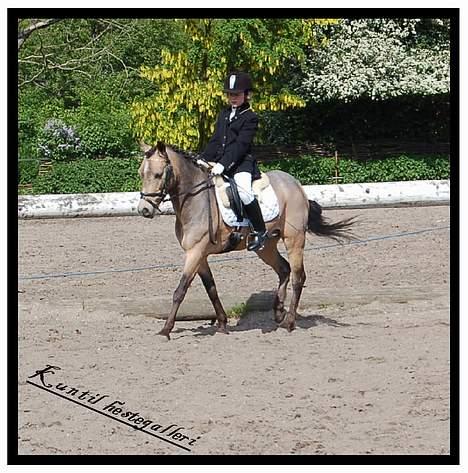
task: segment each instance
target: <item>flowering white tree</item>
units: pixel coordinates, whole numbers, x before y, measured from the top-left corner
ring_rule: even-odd
[[[430,95],[450,92],[450,59],[449,20],[391,19],[358,19],[356,20],[344,20],[332,28],[329,42],[320,48],[314,49],[308,61],[306,77],[298,90],[304,98],[312,101],[341,100],[347,102],[363,97],[379,100],[404,95]]]

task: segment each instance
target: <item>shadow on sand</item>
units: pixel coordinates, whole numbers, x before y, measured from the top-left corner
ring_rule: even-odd
[[[273,310],[273,304],[276,293],[275,291],[260,291],[262,292],[252,294],[246,302],[246,313],[237,321],[236,325],[232,325],[232,319],[230,319],[228,327],[229,332],[240,332],[261,329],[262,333],[269,333],[278,330],[278,324],[274,321]],[[296,328],[308,329],[322,324],[335,327],[345,327],[350,325],[342,323],[330,318],[315,314],[305,315],[298,314],[296,321]],[[194,332],[196,336],[215,335],[217,332],[216,325],[208,325],[195,328],[176,328],[173,333]]]

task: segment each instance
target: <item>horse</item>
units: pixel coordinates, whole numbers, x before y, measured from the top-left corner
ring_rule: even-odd
[[[212,178],[194,154],[187,153],[174,146],[158,142],[154,147],[141,143],[140,148],[145,154],[138,171],[142,184],[137,212],[145,218],[154,218],[164,198],[171,200],[176,215],[175,234],[186,255],[181,278],[173,294],[172,306],[163,328],[158,334],[169,338],[174,326],[177,312],[195,276],[200,277],[216,313],[217,331],[227,334],[227,316],[219,298],[212,272],[207,260],[208,255],[224,252],[228,249],[237,251],[245,249],[249,231],[245,226],[241,231],[243,237],[232,246],[231,235],[234,229],[226,225],[220,216]],[[269,235],[263,248],[255,253],[278,274],[279,282],[273,305],[274,319],[278,326],[290,331],[294,330],[299,302],[306,278],[303,261],[303,255],[307,232],[340,240],[351,238],[350,228],[354,221],[353,217],[333,223],[328,223],[321,214],[322,210],[318,203],[308,199],[300,183],[290,175],[282,171],[274,170],[266,173],[277,197],[280,211],[278,217],[265,224]],[[289,278],[292,277],[292,294],[289,309],[284,309]],[[277,246],[279,239],[283,240],[287,251],[288,261],[279,252]]]

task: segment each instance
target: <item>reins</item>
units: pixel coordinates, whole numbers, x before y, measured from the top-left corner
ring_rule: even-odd
[[[218,242],[213,232],[212,224],[213,222],[211,204],[211,194],[212,193],[208,192],[208,210],[209,226],[208,224],[209,230],[209,234],[210,242],[215,245],[218,243]],[[217,213],[218,217],[218,221],[216,229],[217,228],[219,228],[219,209]],[[215,186],[214,185],[213,180],[211,180],[211,187]]]
[[[196,195],[202,191],[210,188],[214,187],[214,183],[207,180],[200,182],[192,187],[189,191],[182,193],[174,194],[172,197],[179,197],[187,195],[192,195],[192,196]],[[146,197],[160,197],[165,196],[160,202],[165,202],[170,200],[171,198],[167,190],[163,189],[153,193],[146,193],[140,192],[140,196],[143,200]],[[196,193],[192,193],[193,190],[202,185],[202,184],[206,184],[206,187],[199,189]],[[148,200],[146,201],[154,206],[157,206],[152,202]]]

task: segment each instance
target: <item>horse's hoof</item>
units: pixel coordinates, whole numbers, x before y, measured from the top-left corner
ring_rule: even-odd
[[[158,331],[158,335],[159,335],[167,337],[168,342],[170,339],[169,331],[167,331],[163,329],[159,333]]]
[[[279,312],[275,313],[274,318],[275,322],[279,324],[281,324],[284,320],[287,314],[286,311],[281,311],[283,312]]]
[[[229,333],[228,329],[225,327],[218,327],[217,330],[218,333],[222,333],[228,335]]]
[[[293,331],[295,328],[295,322],[293,319],[292,321],[287,318],[289,317],[285,317],[283,321],[279,324],[279,327],[284,328],[289,332]]]

